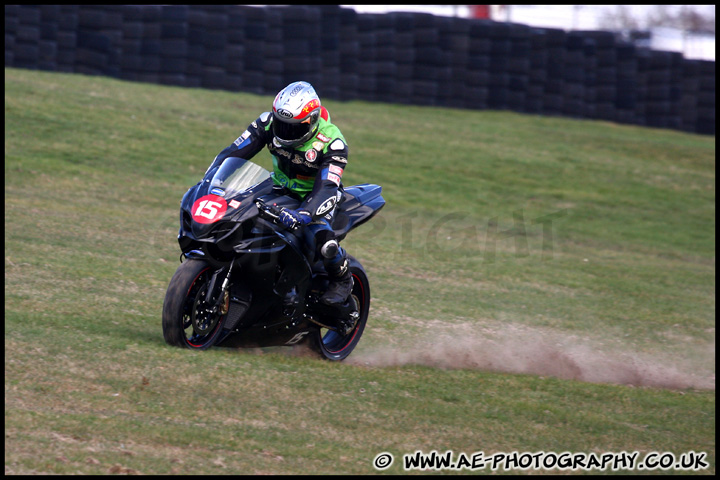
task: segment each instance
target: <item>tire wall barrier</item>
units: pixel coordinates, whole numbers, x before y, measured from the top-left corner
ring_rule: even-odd
[[[715,61],[685,59],[680,53],[651,50],[618,40],[611,31],[568,31],[486,20],[436,16],[424,13],[361,14],[338,5],[258,7],[239,5],[5,5],[5,67],[12,67],[106,76],[135,81],[273,95],[292,81],[305,80],[313,84],[322,98],[370,101],[470,109],[502,109],[535,114],[604,120],[715,135]]]

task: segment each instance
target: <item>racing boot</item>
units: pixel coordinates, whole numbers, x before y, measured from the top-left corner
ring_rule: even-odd
[[[327,291],[323,295],[320,300],[323,303],[330,306],[335,305],[343,305],[352,292],[353,280],[351,275],[348,269],[346,269],[346,273],[338,277],[330,277],[330,283]]]
[[[325,260],[324,264],[329,277],[330,283],[328,289],[319,300],[326,305],[342,305],[352,293],[353,281],[348,265],[347,256],[344,250],[338,245],[336,240],[332,240],[323,245],[321,252]]]

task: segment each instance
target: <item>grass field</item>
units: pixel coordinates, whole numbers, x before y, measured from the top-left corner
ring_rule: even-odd
[[[715,473],[715,138],[643,127],[486,111],[471,111],[351,102],[324,102],[351,146],[344,182],[382,184],[387,206],[374,220],[349,236],[343,245],[366,266],[374,295],[369,322],[359,346],[347,361],[336,365],[289,349],[185,351],[164,344],[160,319],[165,289],[180,260],[176,238],[179,201],[185,191],[199,179],[213,158],[271,105],[272,97],[124,82],[111,79],[5,68],[5,474],[374,474],[374,456],[389,451],[396,459],[386,473],[403,473],[402,455],[417,452],[578,452],[705,453],[708,467],[697,472],[669,469],[663,474]],[[543,469],[509,473],[573,473]],[[266,151],[254,160],[270,167]]]

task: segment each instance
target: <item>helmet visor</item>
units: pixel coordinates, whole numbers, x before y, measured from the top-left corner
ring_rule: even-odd
[[[312,126],[311,122],[297,123],[288,123],[281,120],[276,116],[272,124],[273,132],[278,139],[287,142],[297,142],[301,140],[309,133]]]

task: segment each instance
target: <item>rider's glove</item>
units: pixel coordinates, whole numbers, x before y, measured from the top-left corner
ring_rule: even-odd
[[[284,225],[289,228],[295,228],[310,223],[312,219],[309,212],[303,211],[299,211],[283,208],[280,214],[280,218],[283,224]]]

